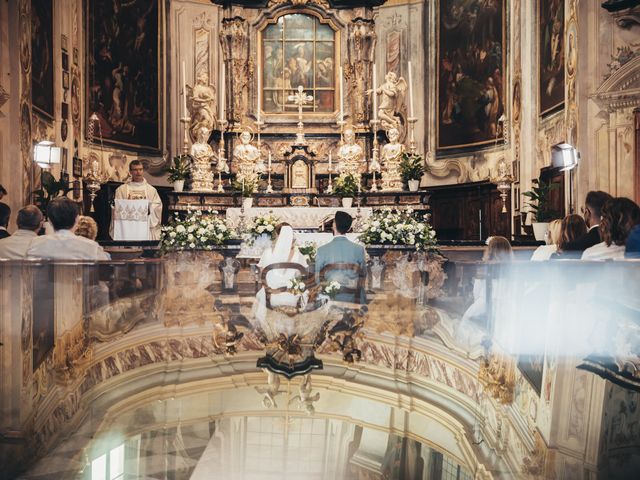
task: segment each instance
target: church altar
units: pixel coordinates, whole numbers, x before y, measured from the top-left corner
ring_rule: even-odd
[[[355,220],[365,221],[372,215],[372,208],[348,208],[326,207],[303,208],[299,207],[284,207],[276,209],[261,207],[247,209],[243,212],[241,208],[228,208],[226,211],[226,217],[230,225],[235,227],[240,224],[243,217],[245,221],[251,221],[254,217],[270,214],[277,216],[280,222],[284,222],[290,225],[295,229],[320,229],[321,225],[328,219],[333,218],[337,210],[340,210],[350,214]]]

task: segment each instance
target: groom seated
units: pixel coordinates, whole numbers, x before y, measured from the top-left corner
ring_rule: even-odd
[[[332,241],[318,248],[315,260],[315,271],[319,281],[324,282],[337,281],[342,287],[335,300],[346,302],[361,303],[366,303],[363,279],[366,271],[365,256],[365,250],[363,246],[353,243],[345,236],[350,230],[353,220],[348,213],[337,210],[333,224],[334,237]]]

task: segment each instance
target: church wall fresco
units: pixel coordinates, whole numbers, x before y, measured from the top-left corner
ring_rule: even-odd
[[[538,27],[539,73],[539,111],[542,116],[560,108],[564,105],[565,83],[565,25],[564,18],[565,4],[564,0],[539,0]]]
[[[438,97],[437,150],[482,146],[495,142],[503,137],[502,127],[498,120],[505,110],[506,28],[506,14],[504,1],[494,0],[481,6],[469,6],[458,0],[443,0],[440,4],[438,19],[438,50],[437,93]]]
[[[105,143],[124,148],[157,151],[161,150],[163,106],[161,91],[164,85],[161,41],[162,35],[162,7],[160,2],[139,2],[118,7],[116,3],[87,0],[85,12],[87,21],[86,30],[87,57],[86,72],[86,118],[95,111],[98,115]]]

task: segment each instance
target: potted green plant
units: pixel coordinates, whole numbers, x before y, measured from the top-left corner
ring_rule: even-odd
[[[411,192],[417,191],[419,187],[421,179],[425,171],[423,157],[417,154],[406,152],[403,155],[400,165],[400,171],[403,181],[407,183],[408,187]]]
[[[183,154],[185,155],[178,155],[173,158],[172,165],[165,169],[168,174],[168,181],[174,185],[174,191],[179,192],[183,192],[185,180],[189,177],[191,170],[191,159],[190,155]]]
[[[521,194],[532,201],[527,202],[533,217],[532,225],[535,239],[539,241],[543,241],[550,221],[559,217],[559,213],[551,209],[550,204],[550,192],[559,186],[556,184],[551,184],[535,178],[532,182],[532,189]]]
[[[236,180],[233,181],[232,186],[235,191],[241,194],[243,201],[243,207],[245,210],[252,207],[253,200],[252,195],[256,192],[258,185],[259,178],[257,177],[253,179],[248,178],[244,178],[240,181]]]
[[[343,208],[351,208],[353,203],[353,198],[356,194],[358,190],[358,183],[356,177],[352,174],[349,173],[340,175],[335,181],[333,191],[342,198],[342,204]]]

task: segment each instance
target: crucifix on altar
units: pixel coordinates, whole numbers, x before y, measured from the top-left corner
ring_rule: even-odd
[[[313,101],[313,96],[305,94],[303,87],[299,85],[296,93],[289,96],[287,100],[298,106],[298,125],[297,123],[298,130],[296,136],[296,145],[305,145],[306,143],[303,129],[304,125],[302,119],[302,114],[303,106],[308,103]]]

